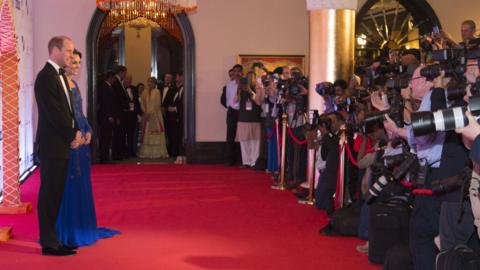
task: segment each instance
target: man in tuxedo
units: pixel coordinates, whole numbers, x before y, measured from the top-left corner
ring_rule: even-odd
[[[167,145],[167,149],[169,156],[174,156],[175,153],[172,152],[172,140],[175,139],[168,135],[172,135],[172,129],[170,125],[167,118],[167,112],[166,108],[169,107],[167,97],[169,96],[170,100],[174,96],[176,92],[175,85],[173,81],[173,75],[170,73],[165,73],[163,82],[159,88],[161,96],[161,107],[162,113],[164,120],[166,136]]]
[[[131,157],[136,157],[135,140],[135,131],[137,127],[137,117],[142,114],[139,99],[138,89],[132,85],[132,74],[127,73],[123,81],[123,86],[126,91],[128,100],[128,110],[126,113],[126,123],[127,155]]]
[[[70,38],[63,36],[52,37],[48,44],[49,59],[45,66],[38,74],[35,82],[34,89],[38,110],[38,125],[37,130],[38,154],[40,161],[41,182],[38,200],[38,211],[40,242],[43,255],[64,256],[76,254],[75,247],[66,247],[59,242],[56,232],[56,223],[65,185],[70,155],[70,148],[78,148],[83,139],[74,118],[73,97],[66,78],[64,67],[69,64],[73,56],[74,45]]]
[[[183,104],[182,100],[183,92],[183,74],[179,74],[176,79],[175,86],[170,88],[167,93],[163,101],[162,106],[164,112],[165,110],[165,120],[166,132],[168,143],[167,148],[170,156],[175,157],[179,155],[179,150],[182,135],[180,130],[181,126],[181,120],[180,118],[183,111]]]
[[[114,131],[113,143],[112,148],[112,155],[114,160],[120,160],[124,158],[126,153],[126,143],[127,117],[127,113],[129,110],[129,102],[128,95],[123,85],[123,81],[127,72],[127,68],[124,66],[117,66],[115,72],[115,77],[114,81],[112,85],[114,93],[114,100],[116,115],[116,121]]]
[[[110,150],[112,143],[113,132],[115,125],[116,111],[115,105],[112,101],[115,97],[113,88],[113,84],[115,79],[115,73],[110,71],[105,74],[105,79],[100,83],[99,88],[99,112],[100,134],[100,163],[108,163],[110,160]]]

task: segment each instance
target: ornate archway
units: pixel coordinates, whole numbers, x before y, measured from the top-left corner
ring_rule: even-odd
[[[180,13],[173,15],[181,31],[182,38],[184,43],[184,61],[183,65],[185,94],[184,95],[185,116],[184,123],[184,141],[188,158],[191,154],[191,150],[195,149],[195,71],[195,39],[192,26],[186,13]],[[99,37],[103,22],[107,18],[108,12],[97,9],[94,13],[90,22],[87,35],[87,71],[88,77],[87,88],[88,102],[87,109],[89,121],[95,130],[97,126],[97,114],[96,110],[97,106],[97,83],[99,76],[99,70],[97,70],[98,56],[99,51],[98,46]],[[97,149],[93,149],[94,158]]]
[[[378,51],[385,48],[418,47],[418,39],[420,36],[431,32],[434,26],[441,28],[440,22],[431,6],[424,0],[413,1],[405,0],[368,0],[359,11],[356,19],[357,55],[359,51]]]

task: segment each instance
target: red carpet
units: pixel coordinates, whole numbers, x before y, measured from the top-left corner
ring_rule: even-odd
[[[290,192],[274,191],[270,189],[271,179],[264,173],[219,166],[189,165],[185,166],[165,165],[108,165],[93,167],[93,184],[99,226],[121,230],[122,234],[113,238],[101,240],[94,245],[80,249],[76,256],[59,258],[40,256],[40,248],[37,243],[38,234],[36,213],[23,216],[0,216],[0,226],[13,226],[15,239],[0,245],[0,269],[88,269],[159,269],[164,270],[215,269],[270,269],[274,270],[345,269],[379,269],[367,262],[367,255],[357,253],[354,247],[362,242],[355,238],[330,238],[319,235],[318,230],[323,224],[322,214],[314,208],[297,204],[296,200]],[[39,181],[38,169],[22,187],[22,199],[35,205]]]

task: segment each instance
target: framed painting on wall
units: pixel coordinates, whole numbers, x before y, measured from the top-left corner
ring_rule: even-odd
[[[238,56],[237,63],[242,65],[245,71],[253,70],[252,69],[253,64],[259,62],[263,63],[267,70],[274,72],[275,68],[283,66],[287,66],[291,68],[296,67],[300,69],[304,75],[306,75],[305,62],[305,55],[252,55],[242,54]]]

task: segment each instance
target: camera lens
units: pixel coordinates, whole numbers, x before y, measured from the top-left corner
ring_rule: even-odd
[[[434,122],[433,113],[431,112],[416,112],[411,114],[411,120],[412,124],[413,132],[415,136],[419,136],[429,134],[435,131],[435,126]]]
[[[437,77],[441,74],[441,69],[440,65],[436,64],[431,65],[427,66],[420,70],[420,74],[422,77],[426,77],[427,79],[432,80]]]
[[[441,110],[434,112],[434,116],[435,126],[437,131],[443,131],[454,130],[455,128],[459,128],[463,127],[469,123],[466,117],[465,118],[466,107],[455,107],[449,109]]]
[[[450,87],[446,89],[447,99],[451,101],[454,100],[462,99],[464,97],[466,93],[466,89],[463,87],[456,88],[454,87]]]
[[[412,114],[412,124],[413,132],[415,136],[420,136],[430,134],[436,131],[447,131],[452,130],[466,126],[468,124],[468,120],[465,115],[466,107],[455,107],[450,109],[440,110],[433,112],[417,112]]]
[[[367,115],[366,115],[363,124],[364,122],[364,130],[367,134],[372,133],[374,128],[377,123],[383,123],[383,122],[385,119],[385,114],[387,114],[391,111],[388,110],[386,111],[382,111],[370,113]]]

